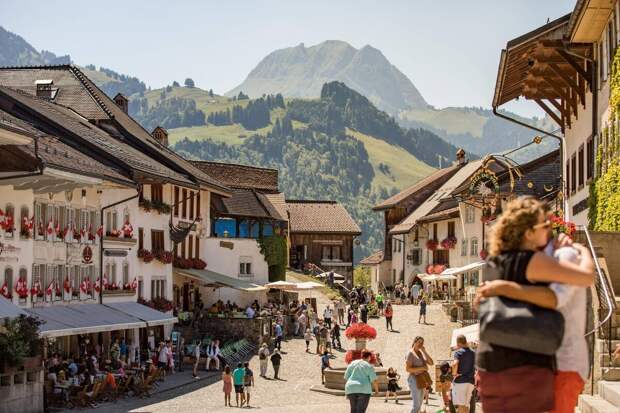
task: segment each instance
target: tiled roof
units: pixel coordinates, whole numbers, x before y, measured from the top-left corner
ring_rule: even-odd
[[[117,167],[104,164],[97,160],[64,143],[56,137],[46,134],[31,124],[14,117],[8,113],[0,110],[0,127],[22,132],[33,138],[29,144],[12,146],[3,148],[18,157],[31,160],[35,160],[35,138],[38,146],[36,154],[47,166],[89,176],[100,177],[133,186],[133,182]],[[32,163],[29,167],[35,167]]]
[[[278,172],[276,169],[264,168],[235,164],[222,163],[209,161],[191,161],[193,165],[212,178],[231,188],[240,188],[255,189],[261,191],[274,192],[278,192]]]
[[[426,223],[439,221],[447,219],[459,217],[459,206],[450,208],[438,211],[437,212],[433,211],[418,220],[418,223]]]
[[[159,161],[165,163],[179,174],[187,173],[198,181],[226,194],[228,189],[204,173],[170,149],[162,145],[146,130],[120,108],[83,73],[79,68],[73,65],[58,65],[53,66],[0,68],[0,84],[24,90],[31,94],[37,93],[33,82],[42,79],[50,79],[54,82],[53,87],[58,89],[53,101],[71,108],[89,120],[113,120],[134,139],[131,144],[142,147],[139,149],[148,151],[151,156],[155,155],[160,157]],[[185,181],[192,182],[187,177]]]
[[[283,193],[266,193],[262,195],[264,195],[270,203],[277,210],[279,215],[285,220],[288,221],[288,209],[285,198]]]
[[[226,198],[217,197],[213,197],[214,202],[213,204],[218,212],[222,215],[226,215],[238,217],[252,217],[257,218],[279,220],[284,221],[287,217],[282,217],[278,211],[263,194],[251,189],[234,188],[230,190],[231,196]]]
[[[452,165],[452,166],[438,170],[397,194],[383,201],[374,207],[372,209],[376,211],[388,209],[426,189],[430,189],[439,187],[444,183],[458,171],[461,165]],[[423,202],[422,198],[419,202]]]
[[[57,128],[63,129],[74,135],[71,141],[67,140],[66,144],[72,144],[80,148],[81,152],[97,154],[101,157],[111,157],[134,170],[145,174],[169,179],[179,183],[193,184],[188,178],[159,163],[135,148],[114,138],[101,129],[91,124],[71,110],[61,105],[52,103],[17,90],[0,86],[0,95],[20,103],[41,116],[48,119]]]
[[[290,233],[340,233],[353,234],[357,235],[361,234],[361,229],[348,213],[344,206],[334,201],[315,201],[293,200],[286,200],[289,213]]]
[[[374,252],[374,253],[367,257],[361,260],[360,263],[362,265],[376,265],[381,263],[384,259],[384,251],[382,250],[378,250]]]

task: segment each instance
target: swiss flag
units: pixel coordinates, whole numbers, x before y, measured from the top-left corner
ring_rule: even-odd
[[[106,289],[108,288],[109,284],[108,280],[107,275],[104,275],[103,282],[103,288]]]
[[[48,286],[46,290],[46,294],[49,296],[51,296],[53,291],[55,290],[54,286],[55,284],[55,280],[52,280]]]
[[[137,278],[134,278],[133,282],[132,280],[131,288],[132,290],[136,290],[138,286],[138,282]]]
[[[54,232],[54,228],[52,220],[50,219],[48,223],[47,230],[48,235],[50,235]]]
[[[6,280],[5,280],[0,290],[0,294],[1,294],[6,298],[10,298],[9,290],[8,285]]]
[[[99,293],[101,290],[101,284],[99,276],[96,280],[95,285],[95,291]]]
[[[60,224],[59,222],[56,223],[55,232],[56,236],[61,237],[62,235]]]
[[[64,281],[64,289],[66,293],[71,293],[72,287],[71,289],[71,284],[68,277],[67,275]]]
[[[88,284],[86,279],[84,279],[81,283],[80,288],[81,292],[85,294],[88,292]]]
[[[103,228],[101,225],[97,230],[97,237],[98,235],[100,239],[101,238],[103,237]]]

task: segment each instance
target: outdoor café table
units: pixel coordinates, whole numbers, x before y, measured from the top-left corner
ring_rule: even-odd
[[[71,387],[72,386],[68,383],[56,383],[54,386],[54,388],[61,390],[61,393],[64,400],[67,401],[69,396],[69,390]]]

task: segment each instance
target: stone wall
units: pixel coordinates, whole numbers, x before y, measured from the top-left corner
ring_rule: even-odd
[[[593,244],[597,250],[597,254],[602,255],[605,259],[613,289],[616,295],[620,294],[620,254],[618,254],[618,245],[620,245],[620,233],[616,232],[590,232]]]
[[[193,328],[189,327],[184,332],[186,342],[195,338],[209,337],[220,340],[224,342],[239,340],[245,338],[254,344],[258,347],[264,342],[270,344],[272,333],[271,329],[272,317],[259,317],[254,319],[240,318],[204,318],[195,324]]]
[[[0,413],[12,413],[16,412],[25,413],[39,413],[44,411],[43,401],[44,385],[43,370],[35,371],[20,371],[4,374],[0,374]]]

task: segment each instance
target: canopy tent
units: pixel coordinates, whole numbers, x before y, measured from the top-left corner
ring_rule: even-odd
[[[293,290],[297,287],[297,283],[293,282],[283,281],[275,281],[277,282],[272,282],[264,285],[266,288],[284,290]]]
[[[74,335],[145,327],[148,325],[173,324],[177,319],[138,303],[132,302],[130,303],[116,303],[112,305],[96,304],[82,304],[42,307],[28,309],[25,311],[43,322],[40,328],[40,336],[45,337],[57,337]],[[147,319],[139,318],[144,315]]]
[[[19,307],[15,305],[9,300],[1,296],[0,297],[0,319],[7,318],[15,318],[21,315],[29,315]]]
[[[288,291],[293,291],[312,290],[322,288],[326,285],[323,285],[323,284],[311,281],[307,282],[294,283],[296,287],[289,289],[286,290]]]
[[[177,269],[174,269],[174,273],[180,275],[196,279],[204,283],[205,286],[218,287],[227,287],[242,291],[251,292],[265,291],[268,288],[247,281],[225,275],[206,269],[201,270],[193,269]]]
[[[480,269],[486,265],[486,261],[479,261],[477,262],[471,263],[461,267],[448,268],[441,273],[441,275],[454,275],[463,273]]]
[[[479,338],[479,322],[471,325],[453,330],[451,340],[451,348],[456,350],[457,346],[456,342],[459,335],[464,335],[470,345],[477,345]]]
[[[317,275],[317,278],[323,279],[328,279],[329,277],[329,272],[324,272],[322,273]],[[342,275],[335,272],[333,273],[334,277],[334,280],[345,280],[345,276]]]

